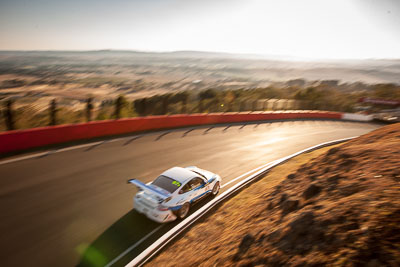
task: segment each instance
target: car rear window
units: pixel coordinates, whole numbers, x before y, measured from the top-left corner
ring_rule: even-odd
[[[181,183],[171,178],[162,175],[152,182],[152,184],[164,189],[171,193],[172,193],[181,186]]]
[[[193,170],[191,171],[197,174],[206,179],[207,179],[204,175],[196,171]]]

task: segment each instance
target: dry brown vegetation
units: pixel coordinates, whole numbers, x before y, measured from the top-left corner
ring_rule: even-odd
[[[298,157],[274,169],[265,177],[220,206],[213,212],[190,229],[147,265],[154,266],[322,266],[400,266],[400,124],[392,124],[341,145],[320,150]]]
[[[363,109],[357,101],[362,97],[400,99],[400,86],[398,82],[399,60],[388,60],[321,62],[294,62],[243,58],[236,55],[188,52],[168,53],[144,53],[129,51],[53,52],[20,52],[0,51],[0,131],[6,130],[4,110],[7,101],[12,100],[15,125],[14,129],[23,129],[48,125],[50,121],[48,107],[53,99],[57,100],[58,113],[57,124],[86,122],[85,113],[86,102],[89,97],[93,100],[92,120],[115,119],[113,103],[121,94],[126,98],[127,104],[121,113],[122,117],[186,113],[294,109],[314,109],[334,111],[355,112]],[[274,104],[277,99],[288,100],[293,104],[288,105],[278,101]],[[264,100],[270,100],[270,104],[266,105]],[[378,110],[388,108],[382,105]]]

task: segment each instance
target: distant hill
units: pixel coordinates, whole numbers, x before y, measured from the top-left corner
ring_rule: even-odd
[[[82,76],[98,79],[100,76],[120,80],[125,80],[123,87],[137,83],[148,83],[140,89],[148,89],[184,90],[191,89],[228,88],[232,89],[264,87],[276,83],[284,84],[287,80],[302,79],[309,81],[324,80],[336,80],[340,83],[393,83],[400,84],[400,59],[336,60],[319,60],[309,61],[298,58],[290,59],[284,56],[272,56],[264,55],[193,51],[157,52],[150,52],[123,50],[95,50],[93,51],[0,51],[0,83],[3,75],[14,75],[19,79],[31,76],[37,79],[50,78],[65,83],[82,79]],[[192,81],[203,81],[195,86]]]

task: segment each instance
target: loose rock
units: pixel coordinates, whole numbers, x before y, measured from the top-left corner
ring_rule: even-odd
[[[316,196],[317,195],[322,191],[322,188],[319,186],[315,184],[311,184],[303,193],[303,196],[306,200]]]

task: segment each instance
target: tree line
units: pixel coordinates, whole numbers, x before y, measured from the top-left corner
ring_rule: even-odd
[[[400,86],[393,84],[382,84],[372,85],[362,90],[345,90],[339,87],[333,87],[326,84],[306,87],[288,86],[281,88],[272,87],[262,88],[230,90],[223,90],[209,89],[201,91],[184,91],[159,95],[137,99],[131,101],[123,95],[111,100],[103,101],[98,105],[95,104],[95,99],[91,97],[87,98],[84,109],[77,111],[72,111],[58,104],[57,99],[51,100],[47,111],[35,112],[28,107],[22,108],[16,108],[15,101],[9,99],[3,102],[1,114],[1,130],[9,130],[70,123],[89,122],[95,120],[117,119],[141,116],[182,114],[193,113],[232,112],[254,111],[284,109],[310,109],[347,112],[353,112],[358,100],[362,97],[400,98]],[[296,105],[289,105],[289,101],[296,101]],[[279,104],[279,99],[288,100]]]

